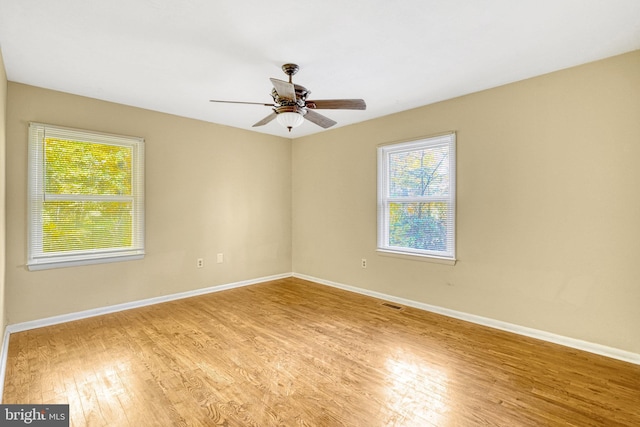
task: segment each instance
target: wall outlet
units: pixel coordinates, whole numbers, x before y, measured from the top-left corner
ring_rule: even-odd
[[[203,258],[198,258],[196,264],[198,269],[199,268],[203,268],[204,266],[204,262]]]
[[[367,268],[367,260],[366,258],[362,258],[361,261],[361,267],[363,268]]]
[[[217,263],[223,263],[224,261],[224,254],[222,253],[218,253],[217,256]]]

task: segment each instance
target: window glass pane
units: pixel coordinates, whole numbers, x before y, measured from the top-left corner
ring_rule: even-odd
[[[31,270],[36,270],[126,260],[141,259],[144,255],[144,142],[142,138],[73,129],[32,122],[29,126],[29,196],[28,201],[29,223],[27,228],[29,237],[27,267]]]
[[[84,250],[128,247],[132,247],[132,202],[58,201],[44,202],[42,214],[43,222],[43,252],[58,252]]]
[[[68,140],[48,138],[45,141],[45,192],[51,194],[102,195],[131,195],[132,187],[131,182],[131,171],[132,151],[131,147],[103,144],[99,144]]]
[[[447,196],[449,192],[449,165],[448,158],[449,150],[448,145],[438,145],[433,147],[410,151],[389,153],[389,189],[391,197],[414,196]]]
[[[447,251],[447,228],[448,204],[444,202],[435,202],[431,203],[389,203],[389,246],[434,251]]]

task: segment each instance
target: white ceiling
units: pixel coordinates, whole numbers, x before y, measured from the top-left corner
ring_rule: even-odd
[[[366,111],[319,110],[337,122],[340,127],[634,50],[640,49],[640,0],[288,0],[276,1],[251,0],[0,0],[0,42],[8,80],[280,136],[289,136],[275,120],[259,129],[250,126],[270,113],[269,106],[210,104],[209,99],[272,103],[270,77],[286,80],[279,66],[292,61],[302,67],[293,80],[314,92],[308,99],[364,98],[368,107]],[[296,137],[323,131],[317,126],[307,121],[290,135]]]

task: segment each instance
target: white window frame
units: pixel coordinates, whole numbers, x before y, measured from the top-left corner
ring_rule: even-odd
[[[29,127],[28,193],[28,243],[27,266],[28,270],[39,270],[102,263],[142,259],[145,253],[144,228],[144,138],[114,135],[84,130],[75,129],[40,123],[30,122]],[[44,147],[45,138],[51,137],[105,145],[125,146],[132,148],[132,194],[123,196],[113,195],[45,195],[45,170]],[[133,206],[132,229],[132,243],[131,247],[83,250],[47,253],[43,251],[42,212],[45,198],[49,200],[86,200],[131,201]]]
[[[455,219],[456,211],[456,135],[454,131],[445,134],[397,143],[386,144],[378,146],[378,228],[377,251],[382,254],[428,260],[450,264],[455,264],[456,258],[456,223]],[[389,161],[391,154],[431,148],[448,144],[449,150],[449,195],[445,197],[441,196],[403,196],[391,197],[390,192]],[[447,251],[425,250],[405,247],[391,246],[389,242],[389,219],[390,203],[397,202],[407,203],[416,202],[433,202],[442,201],[448,202]]]

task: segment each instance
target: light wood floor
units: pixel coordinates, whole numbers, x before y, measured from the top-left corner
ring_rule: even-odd
[[[397,310],[381,305],[382,301],[291,278],[19,333],[11,334],[3,403],[70,403],[71,425],[78,426],[419,426],[640,426],[640,366],[629,364],[409,308]]]

